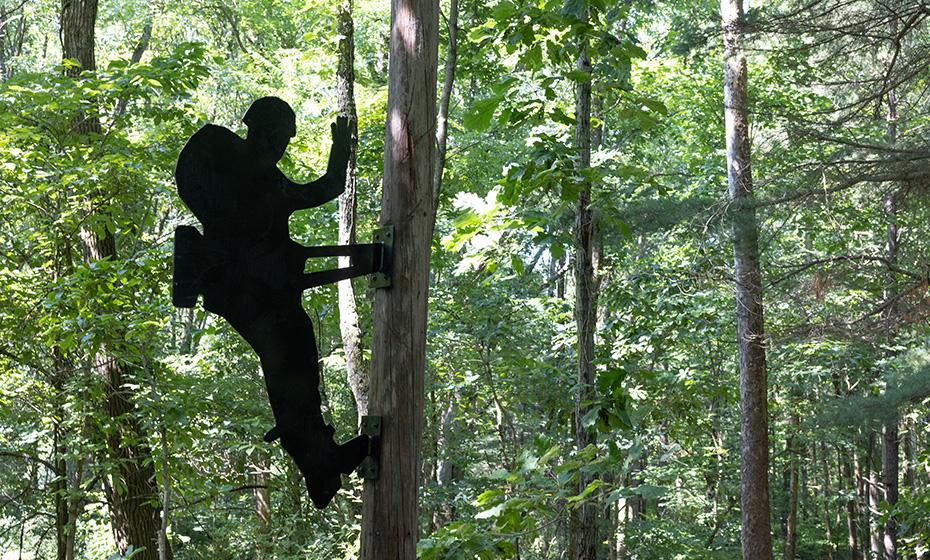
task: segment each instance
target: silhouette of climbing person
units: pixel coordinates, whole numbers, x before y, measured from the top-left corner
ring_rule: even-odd
[[[202,238],[195,228],[181,226],[176,235],[175,278],[193,279],[196,291],[180,296],[176,280],[175,304],[186,296],[191,307],[199,292],[203,297],[204,308],[225,318],[259,356],[276,425],[264,437],[269,443],[278,437],[303,474],[310,497],[317,508],[326,507],[341,486],[340,474],[350,474],[367,455],[369,436],[359,436],[340,446],[333,439],[334,429],[324,422],[321,409],[319,366],[313,326],[301,303],[302,290],[320,283],[319,273],[304,274],[305,259],[323,254],[347,254],[344,248],[305,247],[289,238],[288,217],[297,210],[316,207],[338,196],[344,189],[349,152],[349,129],[347,119],[341,117],[331,126],[332,144],[326,174],[314,181],[302,185],[289,180],[276,166],[296,132],[295,115],[289,104],[275,97],[264,97],[254,101],[242,119],[249,129],[245,140],[226,128],[207,124],[190,138],[178,158],[176,178],[179,195],[203,226]],[[337,278],[348,278],[369,271],[370,265],[335,270]]]

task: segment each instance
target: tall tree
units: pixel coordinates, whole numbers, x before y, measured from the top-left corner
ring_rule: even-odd
[[[583,421],[590,409],[595,378],[594,351],[595,345],[594,335],[597,321],[597,296],[594,275],[594,217],[591,205],[591,182],[583,177],[575,208],[574,237],[575,316],[577,353],[577,385],[574,410],[575,442],[577,449],[581,450],[595,442],[595,437]],[[581,178],[590,166],[591,156],[591,113],[592,85],[590,76],[592,68],[589,56],[587,37],[580,37],[576,70],[587,77],[578,81],[575,86],[575,123],[574,140],[576,171]],[[586,501],[573,511],[569,547],[573,560],[595,560],[597,553],[597,528],[596,505]],[[580,495],[592,481],[593,477],[579,470],[578,491]],[[586,23],[588,16],[586,11],[581,20]]]
[[[739,352],[739,371],[741,426],[741,484],[742,550],[744,560],[771,560],[772,552],[768,475],[769,457],[767,379],[761,278],[758,241],[758,227],[753,199],[753,188],[751,172],[751,140],[749,134],[747,93],[747,62],[742,50],[743,7],[742,0],[721,0],[724,47],[724,95],[728,190],[731,203],[734,264],[735,269],[737,332]]]
[[[381,224],[395,226],[392,287],[375,293],[372,377],[369,412],[382,417],[382,444],[379,479],[365,482],[360,556],[364,560],[411,560],[415,558],[418,535],[418,498],[423,423],[427,306],[432,231],[435,209],[432,186],[435,162],[436,91],[439,5],[436,0],[392,0],[392,8]]]
[[[348,118],[350,131],[350,152],[345,189],[339,198],[339,223],[338,240],[340,244],[355,244],[356,237],[358,122],[354,91],[354,29],[352,0],[341,0],[337,8],[337,33],[339,37],[337,79],[337,102],[339,114]],[[359,417],[367,414],[368,406],[369,378],[368,368],[363,356],[362,337],[352,279],[338,282],[339,323],[345,356],[348,381],[354,397]],[[340,257],[340,266],[349,266],[348,257]]]
[[[899,494],[899,415],[896,410],[886,421],[882,430],[882,482],[885,502],[891,510],[884,525],[883,560],[897,560],[897,520],[893,510],[897,505]],[[899,238],[897,208],[897,188],[893,185],[883,199],[883,212],[887,222],[886,257],[891,266],[897,265],[899,246]],[[894,347],[897,328],[896,305],[894,304],[896,277],[894,270],[888,270],[884,297],[889,304],[884,318],[887,322],[888,347]],[[889,148],[894,149],[897,139],[898,106],[895,87],[891,86],[886,95],[887,106],[886,117],[886,138]],[[890,50],[895,53],[901,48],[898,30],[897,15],[892,11],[889,15],[889,37],[893,43]],[[894,70],[894,58],[892,55],[886,69],[889,74]]]
[[[112,527],[119,551],[125,554],[131,547],[142,550],[135,557],[144,560],[158,560],[158,530],[161,511],[158,502],[154,468],[141,426],[135,416],[131,390],[128,385],[133,377],[132,366],[104,345],[93,358],[93,367],[103,380],[106,392],[103,408],[116,427],[107,431],[104,448],[114,466],[106,484]],[[96,71],[95,29],[98,7],[98,0],[63,0],[61,8],[62,57],[78,61],[78,66],[69,66],[68,73],[76,78],[83,71]],[[79,233],[85,264],[117,258],[116,238],[111,226],[107,225],[103,231],[84,225]],[[92,108],[83,114],[75,115],[73,129],[85,143],[91,143],[102,131],[100,121]],[[91,191],[85,208],[89,218],[101,208],[111,208],[105,189],[98,184]],[[115,348],[120,342],[114,338],[110,344]],[[85,224],[93,223],[92,219],[85,219]],[[106,224],[108,216],[100,216]]]

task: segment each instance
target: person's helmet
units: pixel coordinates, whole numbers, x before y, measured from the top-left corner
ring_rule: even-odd
[[[286,135],[290,138],[296,136],[296,116],[289,104],[279,98],[271,96],[267,96],[255,100],[243,116],[242,120],[251,130],[264,129],[269,132],[278,132]]]

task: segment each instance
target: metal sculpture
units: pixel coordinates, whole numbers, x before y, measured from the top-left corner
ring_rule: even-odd
[[[325,423],[321,410],[319,361],[312,324],[301,304],[302,291],[307,288],[367,274],[379,273],[381,286],[390,270],[390,244],[385,242],[343,246],[306,247],[289,238],[288,219],[294,211],[315,207],[337,197],[344,190],[349,153],[349,129],[347,119],[341,117],[331,126],[332,144],[326,174],[314,181],[301,185],[290,180],[276,167],[296,129],[295,113],[287,103],[273,96],[255,100],[242,119],[249,129],[245,140],[226,128],[207,124],[192,136],[183,149],[177,162],[176,179],[179,195],[203,226],[203,234],[190,225],[177,227],[175,238],[173,301],[177,307],[193,307],[200,294],[205,309],[221,316],[247,341],[259,356],[276,425],[263,437],[267,443],[278,439],[302,472],[310,498],[317,508],[324,509],[341,487],[341,474],[350,474],[368,456],[377,454],[378,438],[362,434],[341,445],[334,442],[334,428]],[[306,259],[321,256],[349,256],[349,267],[305,274]]]

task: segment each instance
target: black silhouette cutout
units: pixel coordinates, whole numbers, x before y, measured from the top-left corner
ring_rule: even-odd
[[[298,465],[313,503],[322,510],[341,487],[340,474],[352,473],[369,452],[369,437],[363,434],[339,446],[333,439],[334,429],[324,422],[321,412],[318,357],[312,324],[301,304],[301,293],[306,288],[382,270],[381,244],[306,248],[289,238],[288,219],[294,211],[318,206],[338,196],[344,189],[349,151],[349,130],[347,120],[341,117],[332,125],[332,144],[327,171],[321,178],[306,184],[293,183],[276,166],[296,132],[294,112],[287,103],[272,96],[256,100],[242,118],[249,130],[245,140],[226,128],[207,124],[192,136],[179,156],[176,177],[179,195],[203,226],[203,235],[188,225],[176,230],[174,304],[180,307],[192,307],[202,294],[204,308],[225,318],[259,355],[276,424],[263,438],[268,442],[280,438],[282,446]],[[305,260],[311,256],[350,256],[350,267],[308,274],[304,272]]]

